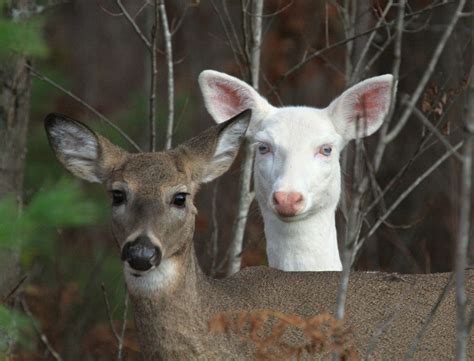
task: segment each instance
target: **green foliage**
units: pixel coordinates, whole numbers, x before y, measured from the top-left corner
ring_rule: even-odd
[[[23,314],[0,305],[0,359],[6,357],[12,344],[21,341],[20,334],[30,331],[33,325],[31,320],[29,319]]]
[[[103,216],[100,205],[95,201],[86,197],[76,181],[62,179],[54,185],[47,187],[34,194],[27,206],[20,213],[13,199],[7,198],[0,202],[0,248],[21,248],[24,260],[28,260],[35,254],[40,253],[48,256],[54,238],[54,234],[58,228],[73,227],[97,223]]]
[[[31,19],[27,21],[18,22],[8,19],[0,18],[0,53],[11,52],[40,57],[43,57],[47,55],[47,48],[42,35],[43,21],[40,19]]]

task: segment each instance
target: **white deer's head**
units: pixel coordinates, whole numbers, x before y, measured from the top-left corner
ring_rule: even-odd
[[[298,220],[322,210],[335,210],[340,196],[340,171],[339,156],[346,143],[354,138],[367,136],[375,132],[381,125],[390,105],[392,82],[392,75],[384,75],[368,79],[359,83],[347,90],[337,98],[326,108],[322,109],[300,106],[294,106],[277,108],[271,105],[250,86],[241,80],[220,72],[207,70],[200,73],[199,81],[207,109],[217,123],[223,122],[245,109],[252,108],[252,118],[247,135],[256,146],[255,175],[255,183],[256,195],[263,212],[270,211],[284,221]]]

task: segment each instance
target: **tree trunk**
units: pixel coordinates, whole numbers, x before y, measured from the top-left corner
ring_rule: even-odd
[[[1,85],[0,92],[0,201],[8,196],[13,196],[20,206],[22,199],[22,191],[26,150],[27,127],[29,115],[31,80],[30,74],[25,65],[28,60],[26,56],[13,54],[1,58],[0,63],[0,81]],[[0,252],[0,261],[3,270],[0,274],[0,300],[4,298],[12,289],[18,281],[19,275],[19,249]],[[22,13],[27,13],[31,6],[31,0],[12,0],[11,7],[18,10]]]

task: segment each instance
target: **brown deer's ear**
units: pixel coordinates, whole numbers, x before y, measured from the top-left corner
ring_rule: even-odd
[[[212,127],[181,145],[178,149],[184,156],[185,161],[191,170],[193,178],[199,183],[206,183],[211,181],[223,174],[230,166],[234,160],[238,152],[239,148],[248,126],[251,116],[251,110],[245,110],[231,119]]]
[[[45,127],[49,142],[56,156],[63,166],[76,176],[92,182],[97,182],[102,183],[107,177],[111,170],[117,167],[125,161],[128,153],[111,143],[106,139],[96,134],[84,124],[61,114],[51,113],[45,119]]]

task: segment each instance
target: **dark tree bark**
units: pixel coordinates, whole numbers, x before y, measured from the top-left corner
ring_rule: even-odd
[[[29,61],[26,56],[15,54],[3,56],[0,62],[0,183],[0,201],[8,196],[13,196],[20,207],[22,202],[22,191],[26,150],[27,129],[29,116],[31,81],[30,73],[24,65]],[[18,250],[0,251],[0,262],[3,270],[0,274],[0,300],[4,298],[12,289],[18,281],[19,273]],[[32,0],[12,0],[11,9],[17,9],[21,13],[28,14],[32,4]]]

